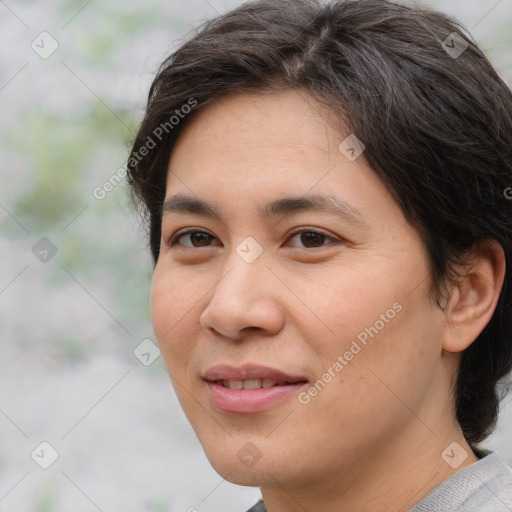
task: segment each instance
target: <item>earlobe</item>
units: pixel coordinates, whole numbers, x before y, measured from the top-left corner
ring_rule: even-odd
[[[450,298],[445,312],[446,318],[446,329],[443,336],[443,349],[449,352],[459,352],[465,350],[480,334],[491,319],[495,311],[504,281],[506,264],[504,252],[500,244],[494,240],[487,240],[476,244],[467,254],[467,264],[461,271],[460,281],[452,289]]]

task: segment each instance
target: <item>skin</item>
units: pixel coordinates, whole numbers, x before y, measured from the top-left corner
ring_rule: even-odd
[[[329,122],[325,110],[303,91],[290,90],[279,93],[260,95],[232,95],[213,102],[188,123],[176,144],[169,165],[166,200],[180,193],[208,202],[220,212],[222,220],[192,213],[172,212],[164,215],[160,256],[156,266],[151,291],[151,315],[155,331],[179,401],[214,469],[232,483],[260,487],[269,512],[408,510],[444,479],[477,460],[464,438],[454,415],[452,391],[460,352],[478,336],[493,315],[504,277],[503,250],[492,242],[473,251],[461,283],[451,289],[451,298],[444,312],[428,296],[429,276],[425,251],[417,230],[410,225],[384,185],[361,156],[352,162],[337,148],[350,132],[341,133]],[[218,411],[212,404],[201,374],[212,365],[227,363],[236,366],[248,362],[275,367],[314,383],[347,351],[360,332],[373,325],[397,302],[402,308],[306,405],[294,397],[258,414],[231,414]],[[257,209],[271,199],[310,194],[333,195],[358,209],[363,219],[356,222],[335,214],[310,210],[272,217],[261,216]],[[254,237],[264,252],[250,264],[235,251],[247,236]],[[236,455],[250,441],[262,458],[249,468]],[[465,452],[467,458],[454,469],[440,455],[454,441],[458,457]],[[289,235],[297,227],[304,227],[328,236]],[[177,237],[187,227],[212,236],[197,235]]]

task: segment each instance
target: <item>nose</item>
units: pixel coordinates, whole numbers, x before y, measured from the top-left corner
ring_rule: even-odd
[[[283,296],[282,285],[261,259],[249,264],[241,260],[233,262],[229,270],[225,272],[212,291],[211,297],[206,307],[200,316],[200,325],[218,336],[241,341],[249,332],[260,331],[263,336],[276,335],[284,327],[284,314],[279,298]]]

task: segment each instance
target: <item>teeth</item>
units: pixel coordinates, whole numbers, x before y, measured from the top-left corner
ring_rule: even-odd
[[[238,389],[243,389],[243,381],[232,381],[224,380],[223,383],[224,387],[227,387],[231,389],[235,389],[240,390]]]
[[[261,380],[259,379],[255,379],[251,380],[244,380],[243,383],[243,389],[257,389],[261,387]]]
[[[251,380],[236,381],[226,380],[222,380],[221,382],[223,386],[231,389],[238,390],[245,389],[252,390],[250,389],[268,388],[277,385],[284,385],[284,382],[278,382],[274,380],[270,379],[249,379]]]

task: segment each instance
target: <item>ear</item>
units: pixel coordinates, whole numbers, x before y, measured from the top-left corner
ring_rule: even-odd
[[[460,352],[467,348],[480,334],[493,316],[503,285],[505,275],[506,263],[504,252],[500,244],[494,240],[480,241],[467,252],[467,263],[461,271],[461,278],[458,284],[450,290],[450,296],[445,313],[447,325],[443,335],[443,349],[449,352]]]

